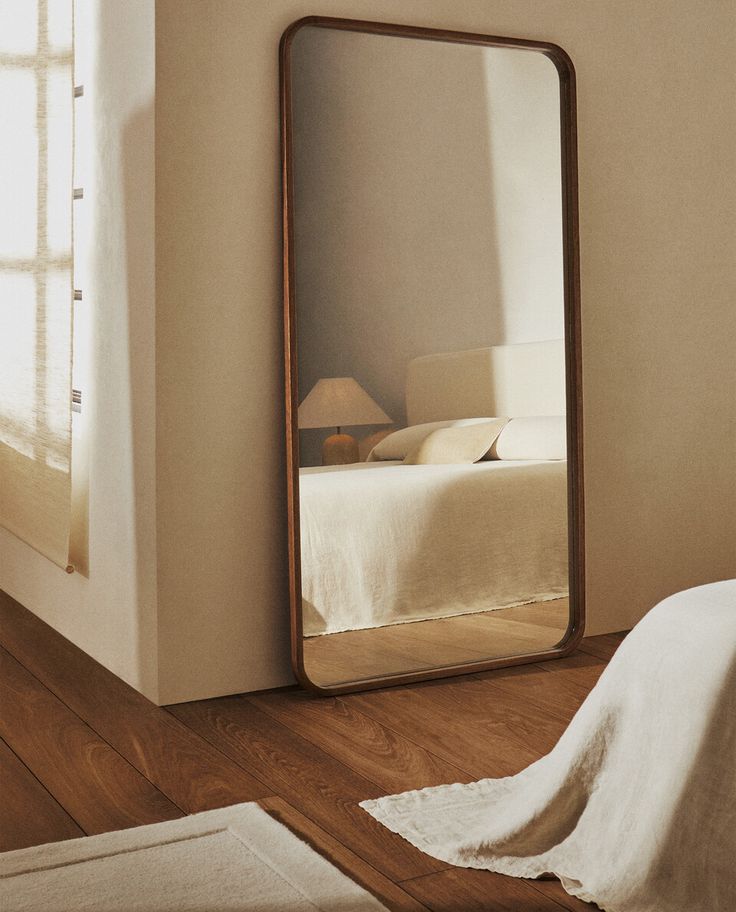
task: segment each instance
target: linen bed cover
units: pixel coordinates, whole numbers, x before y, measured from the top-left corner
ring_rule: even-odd
[[[457,465],[407,465],[392,460],[343,466],[300,469],[300,504],[303,614],[304,635],[309,636],[477,612],[566,596],[568,588],[566,461],[494,461]]]
[[[646,615],[624,641],[552,752],[513,777],[433,787],[360,803],[376,819],[431,856],[457,866],[485,869],[517,877],[534,878],[550,871],[558,876],[567,892],[608,912],[733,912],[736,907],[736,579],[696,587],[668,597]]]

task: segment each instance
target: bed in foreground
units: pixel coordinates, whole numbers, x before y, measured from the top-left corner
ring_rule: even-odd
[[[552,752],[514,777],[436,787],[363,802],[361,806],[384,825],[430,855],[458,866],[490,870],[517,877],[535,878],[549,872],[558,876],[568,893],[612,912],[731,912],[736,906],[736,655],[736,579],[690,589],[663,600],[630,633]]]

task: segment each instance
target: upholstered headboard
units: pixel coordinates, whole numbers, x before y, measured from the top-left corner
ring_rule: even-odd
[[[455,418],[497,416],[517,417],[526,416],[565,415],[566,408],[564,339],[496,346],[488,348],[423,356],[410,361],[407,368],[406,389],[407,420],[410,425]]]

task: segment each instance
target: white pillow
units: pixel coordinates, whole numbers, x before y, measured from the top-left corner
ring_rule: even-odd
[[[429,434],[416,448],[410,451],[404,460],[404,464],[417,465],[462,464],[472,464],[482,459],[488,452],[508,420],[504,418],[498,418],[489,421],[438,429]]]
[[[467,418],[432,422],[408,427],[390,434],[378,443],[370,452],[366,461],[403,460],[409,452],[417,448],[430,434],[439,429],[451,427],[458,427],[491,421],[491,418]]]
[[[538,417],[521,417],[513,418],[507,423],[490,449],[487,459],[512,460],[566,460],[566,439],[567,433],[565,416],[540,416]]]

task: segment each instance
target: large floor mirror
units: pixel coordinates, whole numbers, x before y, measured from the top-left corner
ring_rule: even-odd
[[[339,693],[561,656],[573,649],[584,628],[580,349],[574,70],[565,52],[553,44],[312,16],[289,27],[281,42],[287,456],[293,659],[299,681],[320,693]]]

